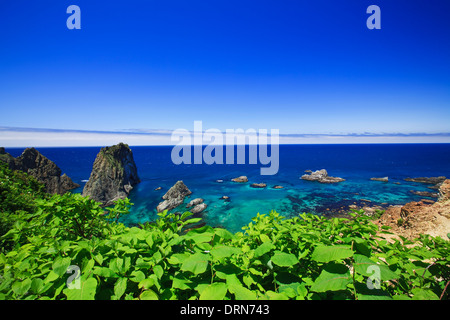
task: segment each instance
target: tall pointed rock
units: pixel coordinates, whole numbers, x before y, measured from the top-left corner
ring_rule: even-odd
[[[116,200],[126,198],[134,186],[140,182],[137,171],[136,165],[134,161],[133,154],[129,146],[123,143],[109,147],[102,148],[95,159],[90,177],[83,190],[83,196],[88,196],[106,206],[112,205]]]

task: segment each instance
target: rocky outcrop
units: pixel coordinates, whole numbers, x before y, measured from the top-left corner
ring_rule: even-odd
[[[448,201],[449,199],[450,201],[450,180],[445,180],[442,184],[439,189],[439,196],[438,201],[443,203]]]
[[[196,215],[202,212],[207,208],[207,204],[203,203],[202,203],[195,205],[192,209],[188,210],[195,215]]]
[[[193,194],[184,183],[180,180],[175,183],[167,192],[163,197],[162,197],[164,201],[160,203],[157,207],[157,212],[162,212],[165,210],[169,210],[173,209],[177,207],[183,203],[186,196]]]
[[[439,189],[439,198],[437,202],[429,200],[414,201],[401,206],[390,206],[376,222],[379,226],[388,226],[392,228],[389,230],[395,234],[386,238],[401,236],[411,239],[417,238],[421,234],[428,234],[432,236],[439,236],[445,239],[450,231],[450,201],[448,201],[450,196],[450,180],[445,180]]]
[[[409,178],[403,179],[406,181],[411,182],[415,182],[427,184],[433,184],[435,185],[443,182],[447,179],[446,178],[445,176],[441,176],[437,177],[425,177]]]
[[[186,206],[186,208],[190,208],[195,206],[204,202],[204,199],[200,198],[198,198],[191,200]]]
[[[280,185],[275,185],[271,188],[276,189],[283,189],[284,187]]]
[[[105,206],[112,205],[116,200],[126,198],[135,185],[140,182],[137,171],[132,152],[128,145],[122,143],[109,147],[102,148],[95,159],[90,177],[83,190],[83,196],[87,196],[96,201],[100,202]]]
[[[255,188],[266,188],[267,185],[264,183],[254,183],[250,185],[250,187]]]
[[[231,181],[240,183],[244,183],[248,182],[248,178],[245,176],[241,176],[236,178],[231,179]]]
[[[383,177],[379,178],[373,177],[375,178],[371,178],[370,180],[375,181],[388,182],[389,180],[389,178],[387,177]]]
[[[416,195],[418,195],[422,197],[430,197],[437,198],[439,194],[434,192],[422,191],[420,191],[410,190],[410,192]]]
[[[335,183],[345,181],[345,179],[337,177],[334,177],[328,176],[328,172],[324,169],[320,170],[318,170],[309,174],[302,175],[300,179],[311,181],[316,181],[322,183]]]
[[[0,148],[0,160],[6,162],[11,170],[19,170],[25,172],[33,177],[45,186],[45,192],[53,194],[63,194],[68,191],[79,187],[79,185],[73,182],[66,174],[61,175],[62,171],[55,163],[44,156],[34,148],[28,148],[17,158],[12,157],[10,154],[6,153],[4,148]]]

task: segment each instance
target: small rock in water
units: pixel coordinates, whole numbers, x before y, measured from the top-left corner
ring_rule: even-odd
[[[186,208],[189,208],[195,206],[204,202],[204,199],[200,198],[198,198],[191,200],[186,206]]]
[[[250,185],[252,186],[250,187],[255,188],[265,188],[267,185],[264,183],[254,183]]]
[[[248,182],[248,178],[245,176],[241,176],[236,178],[230,179],[234,182],[238,182],[241,183]]]
[[[380,178],[372,178],[369,180],[375,181],[388,182],[389,180],[389,178],[387,177],[384,177]]]

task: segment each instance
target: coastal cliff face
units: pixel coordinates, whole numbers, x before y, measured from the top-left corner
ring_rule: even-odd
[[[109,147],[102,148],[95,159],[90,177],[83,190],[82,196],[87,196],[96,201],[100,202],[105,206],[112,205],[116,200],[126,198],[135,185],[140,182],[137,171],[132,152],[128,145],[122,143]]]
[[[45,192],[53,194],[63,194],[72,189],[79,187],[79,185],[73,182],[66,174],[61,175],[62,171],[55,163],[44,156],[34,148],[27,148],[19,157],[15,158],[5,152],[4,148],[0,148],[0,160],[6,162],[11,170],[20,170],[32,176],[45,185]]]
[[[391,227],[391,231],[396,235],[400,235],[409,239],[415,238],[422,234],[428,234],[432,236],[439,236],[445,239],[450,231],[450,181],[448,179],[440,183],[439,190],[439,197],[438,201],[434,202],[430,200],[423,200],[416,202],[411,202],[401,206],[392,206],[388,208],[380,218],[376,222],[377,224]]]

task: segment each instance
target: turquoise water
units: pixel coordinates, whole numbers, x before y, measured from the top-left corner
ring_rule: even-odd
[[[286,217],[305,212],[320,214],[337,212],[341,208],[354,203],[363,204],[362,200],[369,200],[376,205],[401,204],[424,198],[413,194],[409,190],[424,191],[434,191],[427,188],[428,185],[403,181],[408,177],[450,176],[450,144],[405,144],[387,145],[281,145],[279,157],[280,164],[278,174],[271,176],[260,176],[261,164],[253,165],[244,164],[240,165],[173,165],[170,155],[172,147],[131,147],[141,181],[131,192],[130,198],[134,205],[130,213],[121,220],[126,224],[131,225],[151,221],[156,218],[156,207],[164,194],[176,181],[182,180],[193,193],[184,203],[198,197],[203,198],[208,207],[203,213],[204,221],[213,226],[222,226],[234,232],[250,222],[257,213],[268,213],[272,210],[276,210]],[[82,186],[73,192],[81,192],[85,182],[89,177],[95,157],[101,148],[37,148],[46,156],[53,161],[76,182]],[[299,179],[305,170],[318,170],[326,169],[331,176],[343,177],[346,181],[335,184],[323,184]],[[233,183],[231,179],[245,174],[249,180],[247,184]],[[267,189],[252,189],[249,184],[263,182],[267,184]],[[370,181],[370,177],[383,177],[389,175],[389,182]],[[23,149],[6,149],[14,156],[20,155]],[[273,185],[282,185],[285,189],[272,189]],[[219,199],[223,196],[231,197],[229,202]],[[177,211],[184,211],[186,207],[182,206]],[[154,191],[158,187],[162,187],[160,191]],[[220,184],[217,180],[224,180]]]

